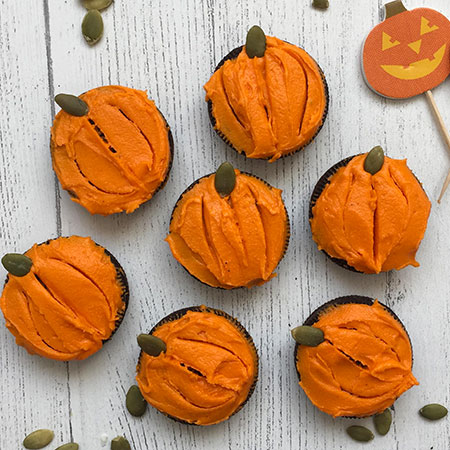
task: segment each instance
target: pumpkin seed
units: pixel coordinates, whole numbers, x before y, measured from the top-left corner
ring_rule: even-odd
[[[266,47],[266,37],[264,32],[259,26],[255,25],[249,30],[247,34],[245,48],[247,54],[249,58],[259,57],[263,57],[265,53]]]
[[[376,146],[368,153],[365,159],[364,164],[364,170],[370,174],[375,175],[382,167],[384,163],[384,152],[381,146]]]
[[[76,96],[69,94],[59,94],[55,96],[55,102],[60,106],[62,110],[73,116],[81,117],[89,113],[89,108],[87,104],[80,98]]]
[[[79,449],[79,445],[76,443],[67,443],[57,448],[56,450],[77,450]]]
[[[104,28],[102,16],[98,10],[90,9],[86,14],[83,20],[82,25],[82,33],[87,43],[92,46],[96,44],[102,37]]]
[[[355,425],[353,426],[348,427],[346,431],[349,436],[353,439],[360,442],[366,442],[371,441],[374,437],[374,433],[373,435],[372,431],[365,427]]]
[[[111,450],[131,450],[131,447],[127,439],[121,436],[118,436],[111,441]]]
[[[145,412],[147,407],[147,403],[142,394],[138,386],[133,384],[129,389],[126,396],[126,407],[130,414],[136,417],[142,416]]]
[[[315,8],[322,9],[327,9],[329,6],[329,1],[327,0],[313,0],[313,5]]]
[[[373,417],[375,429],[379,434],[384,436],[385,435],[389,432],[391,426],[392,420],[392,415],[391,411],[388,407],[383,413],[377,414]]]
[[[441,419],[446,416],[448,412],[447,408],[439,404],[434,403],[436,404],[430,404],[426,405],[420,409],[419,413],[424,417],[430,420],[437,420]]]
[[[26,275],[30,272],[32,265],[32,260],[28,257],[26,255],[14,253],[10,253],[4,255],[1,261],[4,267],[10,274],[18,277],[22,277]]]
[[[214,182],[216,191],[223,197],[227,196],[231,194],[235,187],[236,181],[236,175],[233,166],[228,162],[223,162],[219,167],[216,172]]]
[[[317,346],[324,341],[324,334],[322,330],[318,328],[309,326],[300,326],[291,330],[291,334],[294,339],[298,344],[313,347]]]
[[[40,429],[33,432],[26,437],[23,442],[23,446],[28,449],[40,449],[46,446],[53,440],[54,436],[53,431],[46,429]]]
[[[166,351],[166,345],[164,341],[157,337],[152,335],[146,334],[140,334],[137,338],[138,345],[139,345],[143,352],[147,353],[148,355],[156,357],[160,355],[161,353]]]
[[[82,5],[88,10],[93,10],[91,9],[99,10],[99,11],[107,8],[112,4],[113,0],[82,0]]]

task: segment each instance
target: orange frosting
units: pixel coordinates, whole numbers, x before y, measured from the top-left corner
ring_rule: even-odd
[[[72,200],[80,204],[93,214],[107,215],[124,211],[130,213],[152,197],[165,180],[170,169],[171,155],[168,126],[153,101],[149,100],[145,92],[119,86],[107,86],[91,90],[80,96],[89,106],[89,113],[82,117],[74,117],[63,111],[57,114],[51,132],[51,143],[53,166],[61,184],[72,196]]]
[[[89,238],[72,236],[68,238],[59,238],[42,245],[35,244],[26,254],[33,261],[31,271],[23,277],[17,277],[10,274],[0,301],[7,327],[15,337],[17,345],[24,346],[29,353],[57,360],[85,359],[101,348],[104,340],[109,338],[116,326],[116,320],[126,307],[122,299],[123,287],[119,285],[115,267],[102,247],[98,246]]]
[[[329,183],[321,194],[312,210],[311,226],[313,237],[319,248],[332,257],[344,260],[358,271],[366,273],[377,273],[394,269],[401,269],[409,265],[419,266],[415,256],[426,229],[431,205],[421,185],[406,165],[406,160],[396,160],[386,157],[382,169],[373,176],[364,170],[364,162],[366,155],[360,155],[353,158],[345,167],[341,167],[331,178]]]
[[[247,157],[275,160],[299,149],[308,144],[318,131],[323,122],[327,103],[326,90],[321,72],[314,60],[303,49],[273,37],[267,37],[266,54],[260,58],[249,58],[244,47],[237,58],[225,62],[212,76],[205,86],[207,100],[212,101],[212,113],[216,122],[215,127],[231,144],[238,152],[244,152]]]
[[[299,346],[297,353],[297,369],[301,378],[300,384],[313,404],[326,413],[334,417],[343,416],[365,417],[384,411],[404,392],[418,383],[411,371],[412,365],[412,352],[408,335],[399,322],[376,300],[371,306],[362,304],[347,304],[328,308],[313,326],[321,329],[324,333],[325,341],[316,347]]]
[[[215,174],[203,178],[183,195],[175,207],[170,225],[170,233],[166,239],[174,256],[194,277],[211,286],[229,289],[242,286],[249,287],[262,284],[275,276],[273,272],[284,253],[288,238],[288,217],[281,196],[281,191],[271,187],[259,179],[236,171],[236,185],[231,195],[222,198],[217,192],[214,185]]]
[[[257,376],[257,358],[256,351],[240,330],[227,319],[206,310],[202,312],[189,311],[180,319],[165,323],[157,328],[153,334],[166,342],[167,351],[154,358],[142,352],[138,368],[137,381],[144,398],[157,409],[166,414],[189,423],[200,425],[210,425],[226,420],[246,402]]]

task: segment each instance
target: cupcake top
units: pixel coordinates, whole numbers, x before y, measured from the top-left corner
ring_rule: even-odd
[[[180,198],[173,212],[169,234],[166,239],[174,256],[191,274],[202,282],[214,287],[229,289],[243,286],[250,287],[264,283],[276,275],[273,272],[285,251],[289,237],[289,226],[287,214],[281,196],[281,190],[271,187],[261,180],[235,169],[236,183],[230,195],[220,196],[215,187],[215,174],[202,178],[187,190]]]
[[[251,393],[258,374],[257,354],[251,338],[245,334],[240,325],[201,306],[200,310],[188,311],[180,319],[164,321],[151,333],[165,342],[167,349],[156,358],[142,352],[138,368],[137,380],[141,391],[145,399],[156,408],[167,415],[185,422],[198,425],[210,425],[226,420],[244,404]]]
[[[0,302],[7,326],[16,339],[17,344],[26,348],[29,353],[57,360],[85,359],[101,348],[104,341],[111,336],[116,327],[116,322],[124,312],[126,305],[123,299],[127,294],[123,273],[119,274],[109,255],[89,238],[72,236],[68,238],[59,238],[40,245],[36,244],[24,254],[32,260],[31,270],[24,276],[20,277],[9,274]]]
[[[215,121],[215,128],[238,152],[244,152],[247,157],[275,160],[307,145],[320,129],[325,116],[327,105],[327,97],[326,86],[323,75],[315,62],[307,52],[296,46],[273,37],[267,36],[264,57],[249,58],[244,45],[236,58],[227,60],[216,71],[205,85],[206,100],[212,102],[212,114]]]
[[[324,250],[329,256],[345,261],[358,271],[366,273],[377,273],[395,269],[399,270],[409,265],[418,266],[415,256],[426,229],[431,205],[421,185],[407,166],[406,160],[397,160],[386,157],[380,170],[373,175],[364,169],[367,153],[352,158],[344,167],[340,167],[323,190],[312,209],[311,227],[313,238],[320,250]]]
[[[404,392],[418,383],[411,371],[412,365],[412,353],[409,337],[399,321],[376,300],[372,305],[353,303],[331,306],[323,311],[313,326],[322,330],[324,334],[324,341],[315,347],[298,346],[297,355],[297,370],[301,379],[300,384],[313,404],[321,410],[335,417],[342,416],[363,417],[382,412],[392,404]]]
[[[172,158],[171,151],[171,138],[167,123],[156,107],[153,101],[149,100],[145,92],[119,86],[106,86],[94,89],[80,96],[90,109],[86,115],[79,117],[71,115],[62,110],[57,114],[51,132],[51,143],[53,166],[63,188],[69,191],[74,201],[80,204],[93,214],[107,215],[124,211],[130,213],[152,197],[165,180],[169,171]]]

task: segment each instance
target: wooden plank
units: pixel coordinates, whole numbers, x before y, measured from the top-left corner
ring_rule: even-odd
[[[7,381],[6,408],[1,404],[0,442],[10,442],[24,428],[37,426],[36,412],[28,407],[43,404],[40,414],[66,437],[70,427],[81,448],[102,449],[100,435],[126,434],[135,449],[235,448],[240,449],[357,449],[359,445],[349,441],[344,431],[352,419],[333,420],[313,407],[297,384],[289,329],[303,321],[311,311],[330,298],[353,293],[378,297],[393,307],[408,328],[414,347],[415,361],[414,372],[421,384],[397,400],[393,431],[366,447],[374,449],[445,449],[450,445],[449,423],[427,424],[416,413],[423,404],[433,401],[449,403],[449,306],[450,285],[445,264],[450,247],[447,236],[450,202],[444,200],[439,208],[435,201],[450,161],[424,98],[396,102],[380,98],[366,88],[360,72],[358,56],[364,36],[379,22],[381,1],[333,2],[327,12],[314,10],[307,2],[256,0],[183,0],[178,4],[163,1],[117,2],[104,13],[105,37],[99,45],[90,49],[81,38],[80,25],[85,10],[75,1],[48,0],[50,61],[54,66],[50,83],[45,50],[43,4],[29,0],[12,6],[1,0],[0,94],[9,114],[1,113],[2,157],[5,162],[0,169],[1,195],[7,217],[1,217],[2,244],[27,246],[57,232],[55,193],[47,151],[51,106],[47,100],[51,91],[77,94],[100,85],[117,83],[148,90],[172,127],[176,145],[176,155],[169,183],[154,199],[133,214],[105,218],[90,215],[61,192],[61,234],[89,235],[114,253],[127,271],[131,288],[130,309],[120,330],[101,352],[86,361],[70,363],[68,374],[63,366],[23,355],[5,330],[0,376]],[[245,409],[227,422],[210,428],[187,427],[174,423],[152,409],[141,420],[130,417],[124,407],[124,394],[133,381],[137,354],[135,336],[175,309],[202,303],[222,309],[237,317],[253,336],[261,356],[261,375],[255,394]],[[202,88],[218,61],[231,49],[242,44],[247,28],[257,22],[269,33],[305,47],[318,61],[328,78],[331,95],[330,110],[326,125],[314,143],[304,152],[271,164],[261,161],[248,161],[224,145],[211,130]],[[319,176],[331,165],[346,156],[368,150],[377,143],[384,146],[391,157],[406,157],[434,203],[426,238],[418,255],[422,268],[375,276],[365,276],[344,271],[326,260],[311,240],[308,219],[308,198]],[[172,207],[181,192],[195,179],[214,170],[225,159],[283,189],[292,225],[291,245],[273,281],[256,289],[225,292],[205,287],[192,278],[174,261],[164,240]],[[446,123],[450,123],[450,112],[444,108],[448,95],[448,81],[433,91]],[[445,0],[430,0],[426,5],[450,16],[450,8]],[[17,379],[24,385],[25,405],[15,406]],[[33,153],[33,165],[28,154],[15,149],[29,149],[31,141],[42,153]],[[26,36],[11,39],[22,24],[28,25]],[[43,113],[31,116],[21,97]],[[53,387],[41,394],[37,387],[52,380]],[[409,9],[422,5],[419,0],[408,0]],[[66,417],[69,393],[73,415]],[[23,225],[28,217],[38,217],[29,225]],[[25,418],[19,426],[9,418]],[[358,422],[372,427],[371,418]],[[6,179],[13,187],[3,189]],[[23,120],[32,121],[24,130]]]
[[[0,102],[2,106],[0,126],[0,252],[24,252],[36,242],[42,242],[57,235],[57,218],[55,204],[55,180],[51,167],[49,147],[49,129],[51,122],[52,103],[49,97],[49,75],[46,48],[46,21],[43,1],[25,0],[21,2],[0,1]],[[6,329],[2,315],[0,331],[0,378],[2,382],[2,392],[0,404],[0,449],[19,448],[26,434],[38,428],[47,427],[54,430],[58,440],[70,438],[69,409],[69,399],[67,381],[67,364],[45,360],[28,354],[23,348],[16,346],[13,337]],[[6,274],[2,266],[0,277],[4,280]]]

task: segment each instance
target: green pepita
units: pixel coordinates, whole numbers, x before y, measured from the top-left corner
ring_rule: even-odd
[[[67,443],[57,448],[56,450],[77,450],[79,449],[79,445],[76,443]]]
[[[327,0],[313,0],[313,5],[315,8],[322,9],[327,9],[329,6],[329,1]]]
[[[382,167],[384,163],[384,152],[381,146],[376,146],[368,153],[365,159],[364,164],[364,170],[370,174],[375,175]]]
[[[309,326],[300,326],[291,330],[291,334],[294,339],[298,344],[313,347],[317,346],[324,341],[324,334],[322,330],[318,328]]]
[[[143,352],[147,353],[148,355],[156,357],[160,355],[161,353],[166,351],[166,345],[164,341],[157,337],[152,335],[146,334],[140,334],[137,338],[138,345],[139,345]]]
[[[249,58],[259,57],[263,57],[265,53],[266,47],[266,37],[264,32],[259,26],[255,25],[248,31],[246,39],[245,49],[247,54]]]
[[[92,9],[87,12],[83,20],[82,25],[82,33],[86,41],[90,45],[94,45],[102,38],[104,28],[103,21],[101,14],[98,10]]]
[[[138,417],[142,416],[145,412],[147,407],[147,403],[142,394],[138,386],[133,384],[129,389],[126,396],[126,407],[130,414],[134,416]]]
[[[10,274],[18,277],[22,277],[26,275],[30,272],[32,265],[32,260],[28,257],[26,255],[14,253],[10,253],[4,255],[1,261],[4,267]]]
[[[26,437],[23,442],[23,446],[28,449],[39,449],[43,448],[49,444],[53,440],[54,436],[53,431],[46,429],[40,429],[33,432]]]
[[[392,420],[392,415],[391,411],[388,407],[383,413],[377,414],[373,417],[375,429],[379,434],[384,436],[385,435],[389,432],[391,426]]]
[[[436,404],[429,404],[421,408],[419,412],[422,416],[430,420],[437,420],[441,419],[446,416],[448,412],[447,408],[439,404],[434,403]]]
[[[374,437],[374,435],[371,430],[365,427],[356,425],[348,427],[346,431],[349,436],[353,439],[360,442],[367,442],[371,441]]]
[[[82,5],[88,10],[93,10],[91,9],[99,10],[99,11],[107,8],[112,4],[113,0],[82,0]]]
[[[121,436],[118,436],[111,441],[111,450],[131,450],[131,447],[127,439]]]
[[[55,96],[55,102],[60,106],[62,110],[73,116],[81,117],[89,113],[89,108],[87,104],[80,98],[76,96],[69,94],[59,94]]]
[[[236,176],[235,171],[232,165],[228,162],[225,162],[220,165],[215,174],[215,178],[214,182],[216,191],[223,197],[230,195],[234,189],[236,182]]]

